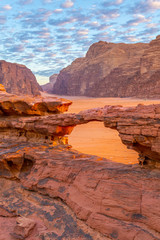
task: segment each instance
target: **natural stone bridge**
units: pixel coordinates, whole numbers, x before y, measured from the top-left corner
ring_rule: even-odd
[[[102,240],[117,239],[140,240],[144,239],[155,240],[160,240],[160,218],[159,214],[160,186],[159,164],[160,156],[159,140],[160,132],[160,105],[141,106],[126,108],[119,106],[105,106],[104,108],[92,109],[75,114],[62,114],[71,103],[61,99],[24,99],[3,93],[0,100],[0,215],[0,239],[12,240],[17,239],[37,240],[41,239]],[[139,152],[141,162],[147,166],[131,165],[125,165],[113,162],[106,159],[80,153],[70,148],[65,141],[65,135],[70,133],[77,124],[84,124],[91,121],[102,121],[106,127],[117,129],[119,133],[123,143]]]
[[[0,120],[0,134],[5,136],[9,136],[9,138],[16,137],[21,141],[32,141],[36,139],[39,141],[51,142],[59,138],[58,142],[64,136],[70,134],[72,130],[76,125],[83,124],[93,121],[99,121],[104,122],[104,126],[115,129],[119,132],[119,136],[124,144],[138,152],[140,157],[139,160],[141,164],[153,164],[158,166],[160,161],[160,147],[159,149],[160,141],[160,105],[151,105],[145,106],[140,104],[136,107],[129,107],[125,108],[121,106],[106,106],[103,108],[99,108],[83,111],[78,114],[54,114],[59,106],[55,107],[56,105],[52,104],[52,111],[47,113],[52,115],[45,116],[30,116],[33,114],[30,110],[29,114],[23,111],[23,103],[22,101],[20,106],[21,110],[21,115],[17,117],[13,116],[2,118]],[[38,115],[42,114],[42,108],[44,111],[44,106],[39,103],[37,114]],[[7,114],[6,113],[3,108],[3,115]],[[34,114],[36,114],[36,110],[34,106]],[[67,110],[62,105],[61,108]],[[51,110],[51,104],[47,104],[49,105]],[[24,107],[26,109],[25,104]]]

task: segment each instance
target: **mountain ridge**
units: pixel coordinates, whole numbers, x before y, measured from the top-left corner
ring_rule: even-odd
[[[85,57],[76,59],[68,66],[60,71],[59,75],[57,76],[57,80],[53,87],[52,93],[62,95],[84,96],[97,97],[129,97],[152,98],[158,98],[160,91],[159,82],[160,84],[160,65],[159,61],[160,55],[160,36],[158,36],[149,43],[137,43],[133,44],[119,43],[109,43],[100,41],[91,45],[88,50]]]

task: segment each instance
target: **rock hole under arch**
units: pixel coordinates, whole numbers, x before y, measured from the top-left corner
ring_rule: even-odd
[[[77,125],[73,130],[69,137],[69,144],[72,145],[73,149],[75,149],[81,152],[88,154],[96,155],[102,157],[104,157],[108,159],[116,162],[120,162],[126,164],[133,164],[138,163],[138,153],[135,151],[131,149],[127,149],[127,147],[122,143],[120,137],[118,136],[118,132],[119,131],[104,127],[103,122],[88,122],[90,123],[79,125]]]

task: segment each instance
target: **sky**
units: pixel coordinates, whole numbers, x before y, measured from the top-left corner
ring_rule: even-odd
[[[144,42],[149,42],[160,34],[160,0],[72,0],[0,0],[0,37],[1,41],[0,48],[0,59],[10,62],[14,62],[26,65],[35,75],[39,83],[43,84],[49,81],[49,76],[60,71],[71,63],[76,58],[85,56],[90,45],[101,40],[102,41],[112,42],[116,43],[121,42],[129,43]]]

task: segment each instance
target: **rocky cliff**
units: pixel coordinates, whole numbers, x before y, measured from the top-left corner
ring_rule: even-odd
[[[37,82],[35,77],[31,71],[31,70],[26,67],[26,66],[14,63],[10,63],[3,60],[1,60],[0,63],[0,83],[3,84],[6,89],[7,92],[17,94],[18,94],[39,95],[42,90],[42,89]]]
[[[55,83],[57,79],[58,74],[52,74],[54,75],[50,76],[49,81],[49,83],[42,85],[41,86],[44,92],[45,91],[48,93],[52,93],[52,90]]]
[[[61,71],[53,88],[53,93],[65,95],[82,95],[96,97],[130,97],[153,98],[159,98],[160,90],[160,67],[159,63],[160,53],[160,36],[157,36],[157,38],[148,44],[143,43],[131,44],[118,43],[118,44],[103,42],[101,41],[92,45],[89,49],[85,57],[83,58],[76,59],[72,64]]]
[[[92,109],[75,114],[61,114],[71,102],[60,99],[52,98],[54,107],[48,111],[52,99],[37,98],[34,103],[29,99],[22,100],[16,104],[19,97],[14,97],[0,90],[1,100],[0,137],[0,196],[0,239],[15,240],[21,239],[32,240],[47,239],[82,240],[116,240],[140,240],[144,239],[155,240],[160,240],[159,194],[160,188],[160,174],[159,163],[160,159],[159,146],[159,125],[160,105],[152,105],[148,106],[140,105],[136,107],[126,108],[119,106],[105,106],[104,108]],[[76,124],[84,124],[90,121],[103,121],[106,127],[110,127],[118,130],[123,143],[139,152],[141,165],[125,165],[113,162],[106,159],[80,153],[74,150],[67,143],[66,134],[70,133]],[[28,111],[22,111],[27,106]],[[57,111],[54,110],[56,101]],[[57,107],[61,105],[61,111]]]

